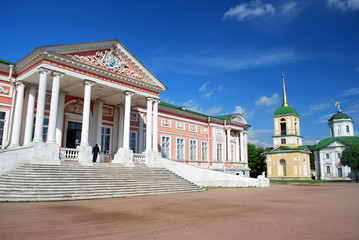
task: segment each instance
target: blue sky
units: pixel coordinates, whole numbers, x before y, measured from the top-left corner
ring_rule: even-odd
[[[273,124],[272,114],[282,104],[282,91],[281,72],[285,73],[288,103],[301,115],[301,132],[305,144],[314,144],[315,140],[329,137],[327,121],[336,111],[334,104],[339,98],[343,111],[354,119],[354,128],[359,136],[359,0],[310,0],[232,1],[228,0],[138,1],[75,1],[3,1],[0,10],[0,21],[2,33],[0,39],[0,58],[16,62],[39,46],[103,40],[118,39],[169,88],[161,94],[161,100],[178,105],[184,105],[193,110],[212,115],[219,115],[236,112],[242,113],[253,127],[249,137],[252,143],[268,146],[272,146]]]

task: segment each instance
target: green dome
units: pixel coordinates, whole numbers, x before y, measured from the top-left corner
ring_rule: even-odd
[[[275,115],[291,114],[294,114],[299,115],[296,110],[288,106],[289,107],[281,107],[276,110],[274,114]]]
[[[346,114],[340,111],[337,112],[337,113],[332,116],[329,120],[330,121],[336,119],[353,119]]]

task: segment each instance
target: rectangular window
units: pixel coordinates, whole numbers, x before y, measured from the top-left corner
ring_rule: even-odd
[[[110,145],[111,133],[111,129],[108,127],[102,127],[101,132],[101,153],[108,154],[110,153]]]
[[[0,146],[2,146],[4,137],[3,134],[4,136],[5,126],[5,119],[6,113],[1,111],[0,112]]]
[[[282,139],[281,140],[281,144],[286,144],[286,139],[284,138]]]
[[[190,160],[197,160],[197,141],[195,140],[190,140]]]
[[[133,150],[134,153],[138,152],[137,151],[137,132],[133,131],[130,131],[130,146],[129,146],[131,150]]]
[[[326,153],[326,159],[329,159],[329,153]]]
[[[298,171],[297,166],[294,166],[294,175],[297,175],[298,173]]]
[[[48,116],[45,116],[43,122],[43,141],[45,142],[47,137],[47,133],[49,121]],[[36,118],[34,118],[33,131],[32,135],[32,139],[34,138],[35,126]],[[79,142],[78,145],[80,144]]]
[[[222,144],[221,143],[217,143],[217,161],[222,161]]]
[[[176,149],[176,159],[180,160],[184,160],[184,139],[182,138],[177,138]]]
[[[202,162],[203,161],[208,161],[208,143],[206,142],[202,142],[201,155]]]
[[[166,136],[162,136],[161,139],[161,153],[163,158],[168,158],[169,160],[170,156],[170,137]]]
[[[338,160],[339,159],[341,158],[341,154],[339,153],[337,153]]]

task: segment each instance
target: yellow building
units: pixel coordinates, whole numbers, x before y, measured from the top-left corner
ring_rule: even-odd
[[[266,152],[267,162],[267,177],[273,179],[310,179],[310,150],[304,145],[302,145],[302,137],[300,134],[300,122],[299,120],[300,116],[297,111],[289,106],[287,102],[286,92],[284,78],[283,74],[283,102],[282,107],[278,108],[273,115],[274,123],[273,150]]]

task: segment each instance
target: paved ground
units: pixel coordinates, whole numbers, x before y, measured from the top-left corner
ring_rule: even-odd
[[[182,194],[161,195],[115,199],[80,201],[29,203],[0,203],[0,240],[31,239],[45,240],[70,239],[170,239],[264,239],[268,240],[275,239],[317,239],[359,239],[359,208],[358,204],[359,194],[359,184],[353,183],[290,184],[283,184],[275,183],[269,188],[248,188],[216,189],[203,192]]]

